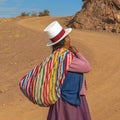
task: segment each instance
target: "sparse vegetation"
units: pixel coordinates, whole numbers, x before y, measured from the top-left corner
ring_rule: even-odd
[[[50,16],[50,11],[48,10],[44,10],[44,11],[37,13],[38,12],[34,12],[30,14],[31,13],[22,12],[20,16],[31,16],[35,17],[40,16],[38,17],[43,16]]]
[[[22,11],[21,16],[29,16],[31,14],[24,12],[23,13]]]
[[[39,13],[39,16],[50,16],[50,12],[48,10],[44,10],[44,11]]]
[[[34,12],[30,15],[33,17],[37,17],[38,16],[36,12]]]

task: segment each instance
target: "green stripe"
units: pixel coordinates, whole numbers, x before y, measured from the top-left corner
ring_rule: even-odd
[[[39,77],[41,73],[41,70],[42,66],[40,66],[40,68],[37,78],[36,76],[35,88],[34,93],[35,97],[34,95],[35,102],[39,101],[37,99],[37,92],[38,84],[40,77]]]
[[[43,105],[44,105],[43,101],[42,100],[42,88],[44,79],[45,69],[45,65],[43,65],[41,73],[42,77],[40,80],[40,84],[39,93],[39,98],[38,96],[40,104]]]

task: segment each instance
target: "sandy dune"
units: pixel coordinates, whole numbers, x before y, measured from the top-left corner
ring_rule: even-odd
[[[64,27],[65,20],[68,18],[50,17],[37,17],[35,18],[21,19],[17,20],[13,20],[6,22],[1,22],[0,27],[0,72],[1,76],[0,83],[0,120],[45,120],[47,116],[48,108],[44,108],[33,104],[23,95],[19,89],[18,83],[22,76],[30,70],[36,65],[40,63],[43,59],[50,54],[51,47],[50,49],[45,46],[47,42],[47,36],[43,32],[43,30],[47,24],[54,20],[58,20]],[[86,31],[74,30],[70,35],[72,44],[76,46],[86,58],[90,61],[92,69],[90,73],[86,75],[87,82],[88,86],[87,97],[92,117],[92,120],[120,120],[120,80],[120,35],[109,33],[98,32],[90,31]]]

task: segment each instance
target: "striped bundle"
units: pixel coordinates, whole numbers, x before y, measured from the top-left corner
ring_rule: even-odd
[[[39,65],[37,66],[21,79],[19,84],[20,86],[20,88],[27,98],[32,101],[32,102],[41,106],[49,106],[55,103],[60,97],[60,88],[62,85],[68,69],[69,65],[71,62],[73,58],[73,53],[66,49],[62,48],[58,49],[54,52],[48,57]]]

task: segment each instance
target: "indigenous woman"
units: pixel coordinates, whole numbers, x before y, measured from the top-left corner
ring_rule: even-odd
[[[72,46],[70,42],[70,38],[69,34],[72,30],[71,28],[63,29],[61,25],[56,21],[55,21],[51,23],[44,29],[44,31],[48,36],[50,40],[47,44],[47,46],[51,46],[52,48],[52,52],[56,51],[58,49],[66,49],[73,53],[74,56],[70,65],[69,66],[68,70],[62,85],[61,84],[60,90],[61,96],[55,104],[51,105],[49,110],[47,120],[91,120],[91,118],[87,102],[86,97],[86,81],[84,77],[84,73],[88,73],[90,70],[90,65],[88,61],[86,59],[76,48]]]

